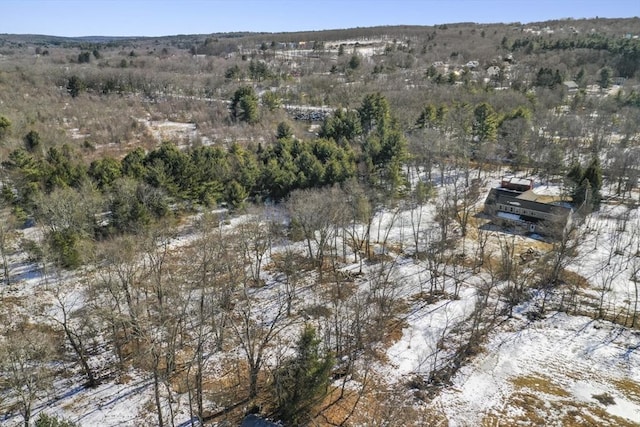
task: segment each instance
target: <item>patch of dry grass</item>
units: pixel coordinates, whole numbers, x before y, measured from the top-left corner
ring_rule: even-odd
[[[635,403],[640,404],[640,385],[639,383],[626,378],[611,381],[618,391],[619,391],[628,399]]]
[[[450,298],[450,297],[447,293],[440,290],[436,290],[433,292],[421,291],[421,292],[414,294],[410,297],[410,302],[424,302],[428,304],[434,304],[442,300]]]
[[[425,405],[417,405],[410,397],[406,396],[399,390],[389,390],[388,385],[380,382],[370,382],[364,389],[356,390],[345,390],[335,388],[318,408],[324,408],[313,421],[311,425],[321,426],[350,425],[354,426],[371,425],[382,425],[391,427],[413,425],[440,427],[448,427],[448,422],[446,417],[439,409]]]
[[[408,322],[403,319],[392,319],[387,323],[387,327],[385,329],[385,333],[382,340],[382,344],[385,349],[390,347],[402,338],[404,328],[408,327]]]
[[[516,389],[507,400],[502,410],[487,414],[483,419],[481,425],[485,427],[492,427],[510,425],[535,426],[560,425],[568,427],[629,427],[639,425],[627,419],[616,416],[608,412],[604,406],[596,402],[590,403],[584,403],[571,400],[572,395],[549,378],[541,375],[527,375],[510,379]],[[630,380],[623,379],[614,382],[636,401],[640,399],[640,385]]]
[[[578,273],[573,272],[565,269],[560,273],[560,279],[565,283],[571,287],[574,287],[580,289],[588,289],[590,286],[588,280],[583,276]]]
[[[521,376],[511,379],[512,384],[519,389],[527,389],[535,391],[537,393],[541,393],[561,397],[567,397],[571,394],[545,376],[541,375],[528,375],[526,376]]]
[[[626,419],[611,414],[601,407],[583,404],[584,405],[576,404],[572,404],[576,409],[572,411],[568,411],[566,415],[562,418],[562,425],[569,427],[637,427],[639,424]]]

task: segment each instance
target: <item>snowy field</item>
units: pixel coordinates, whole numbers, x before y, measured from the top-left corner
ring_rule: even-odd
[[[604,322],[557,313],[543,320],[531,323],[522,318],[511,321],[492,335],[485,347],[485,352],[470,364],[464,367],[454,379],[452,387],[443,391],[437,400],[446,411],[451,426],[481,425],[500,420],[500,425],[576,425],[625,425],[640,422],[640,353],[640,336],[635,332]],[[610,403],[601,403],[597,398],[604,395],[612,397]]]

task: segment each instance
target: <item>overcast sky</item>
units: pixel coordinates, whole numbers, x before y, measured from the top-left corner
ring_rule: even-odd
[[[21,34],[41,34],[61,36],[152,36],[242,31],[269,32],[282,32],[405,24],[410,25],[429,25],[460,22],[492,23],[499,22],[535,22],[558,18],[627,17],[640,16],[640,0],[334,0],[1,0],[0,5],[0,33]]]

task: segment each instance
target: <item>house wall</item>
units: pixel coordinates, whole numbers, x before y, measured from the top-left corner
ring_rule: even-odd
[[[507,204],[503,204],[497,203],[497,210],[500,211],[511,213],[519,215],[523,215],[543,220],[551,220],[555,217],[552,214],[531,209],[528,209],[520,207]]]

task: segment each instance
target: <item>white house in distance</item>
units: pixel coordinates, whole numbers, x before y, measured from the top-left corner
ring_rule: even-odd
[[[573,93],[578,91],[580,89],[579,88],[578,84],[573,81],[564,81],[563,84],[569,93]]]

